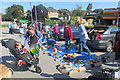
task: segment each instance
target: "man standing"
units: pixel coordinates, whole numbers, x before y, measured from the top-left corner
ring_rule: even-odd
[[[87,46],[86,43],[89,38],[86,30],[83,24],[80,24],[82,23],[78,21],[76,24],[77,27],[80,27],[78,29],[80,40],[79,45],[80,53],[83,53],[83,46],[88,52],[90,56],[91,52]]]

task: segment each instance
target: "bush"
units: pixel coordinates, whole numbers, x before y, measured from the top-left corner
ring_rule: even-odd
[[[47,24],[54,24],[54,21],[47,18],[45,18],[46,25]]]

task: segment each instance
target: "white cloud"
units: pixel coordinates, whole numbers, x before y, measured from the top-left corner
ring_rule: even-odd
[[[7,7],[0,7],[0,13],[5,13],[5,10],[6,12]]]

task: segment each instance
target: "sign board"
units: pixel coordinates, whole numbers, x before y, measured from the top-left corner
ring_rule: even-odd
[[[28,20],[19,20],[19,23],[24,22],[24,23],[28,23]]]

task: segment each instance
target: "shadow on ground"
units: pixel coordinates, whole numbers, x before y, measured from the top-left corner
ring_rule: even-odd
[[[44,73],[39,74],[44,77],[47,77],[48,79],[49,80],[86,80],[84,79],[74,78],[70,78],[70,76],[69,75],[65,75],[56,73],[52,75],[50,74]]]
[[[28,69],[28,67],[18,67],[16,64],[16,59],[12,56],[2,56],[0,59],[1,61],[2,59],[2,64],[6,65],[7,67],[13,69],[15,71],[27,71]]]

